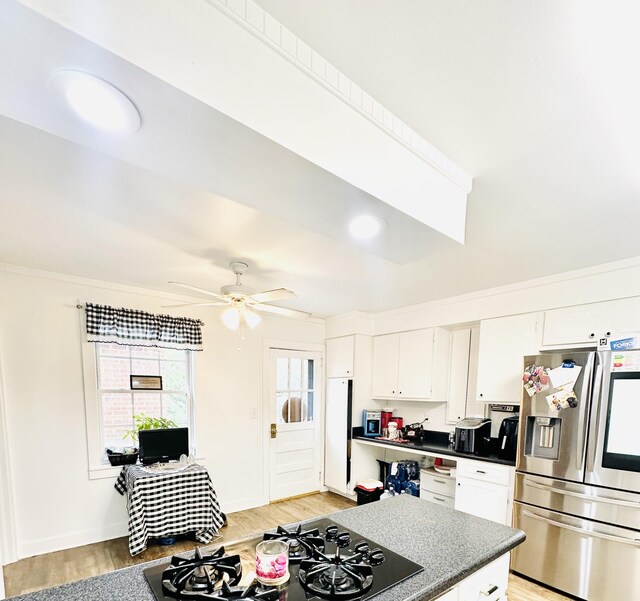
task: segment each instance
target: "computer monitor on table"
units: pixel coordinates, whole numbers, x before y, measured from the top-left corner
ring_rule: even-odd
[[[139,451],[140,459],[143,464],[148,464],[160,462],[166,462],[179,459],[182,454],[189,456],[189,439],[188,428],[171,428],[165,429],[143,430],[139,430]]]

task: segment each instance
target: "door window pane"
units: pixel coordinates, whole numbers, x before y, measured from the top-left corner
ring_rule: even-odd
[[[290,374],[289,389],[300,389],[302,386],[302,359],[293,358],[289,360],[290,362]]]
[[[315,399],[313,387],[314,383],[314,360],[308,359],[303,359],[295,357],[276,357],[276,423],[292,423],[313,421],[314,416],[313,403]]]

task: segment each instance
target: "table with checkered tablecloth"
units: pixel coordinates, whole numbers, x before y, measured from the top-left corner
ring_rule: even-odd
[[[129,465],[123,467],[115,484],[116,490],[122,495],[127,495],[129,542],[130,555],[135,555],[145,550],[149,537],[162,538],[193,532],[197,541],[206,544],[210,542],[224,522],[224,516],[220,509],[215,491],[207,470],[204,466],[193,464],[175,471],[155,473],[140,465]]]

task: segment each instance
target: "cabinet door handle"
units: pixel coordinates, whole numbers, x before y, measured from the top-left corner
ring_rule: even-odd
[[[486,588],[479,591],[480,595],[487,597],[491,596],[492,594],[498,590],[498,586],[490,584]]]

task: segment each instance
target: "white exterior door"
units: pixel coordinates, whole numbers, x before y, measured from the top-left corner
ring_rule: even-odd
[[[321,487],[322,417],[321,413],[322,383],[320,366],[322,353],[316,352],[271,349],[269,369],[269,410],[271,434],[269,453],[269,500],[273,501],[317,491]]]

